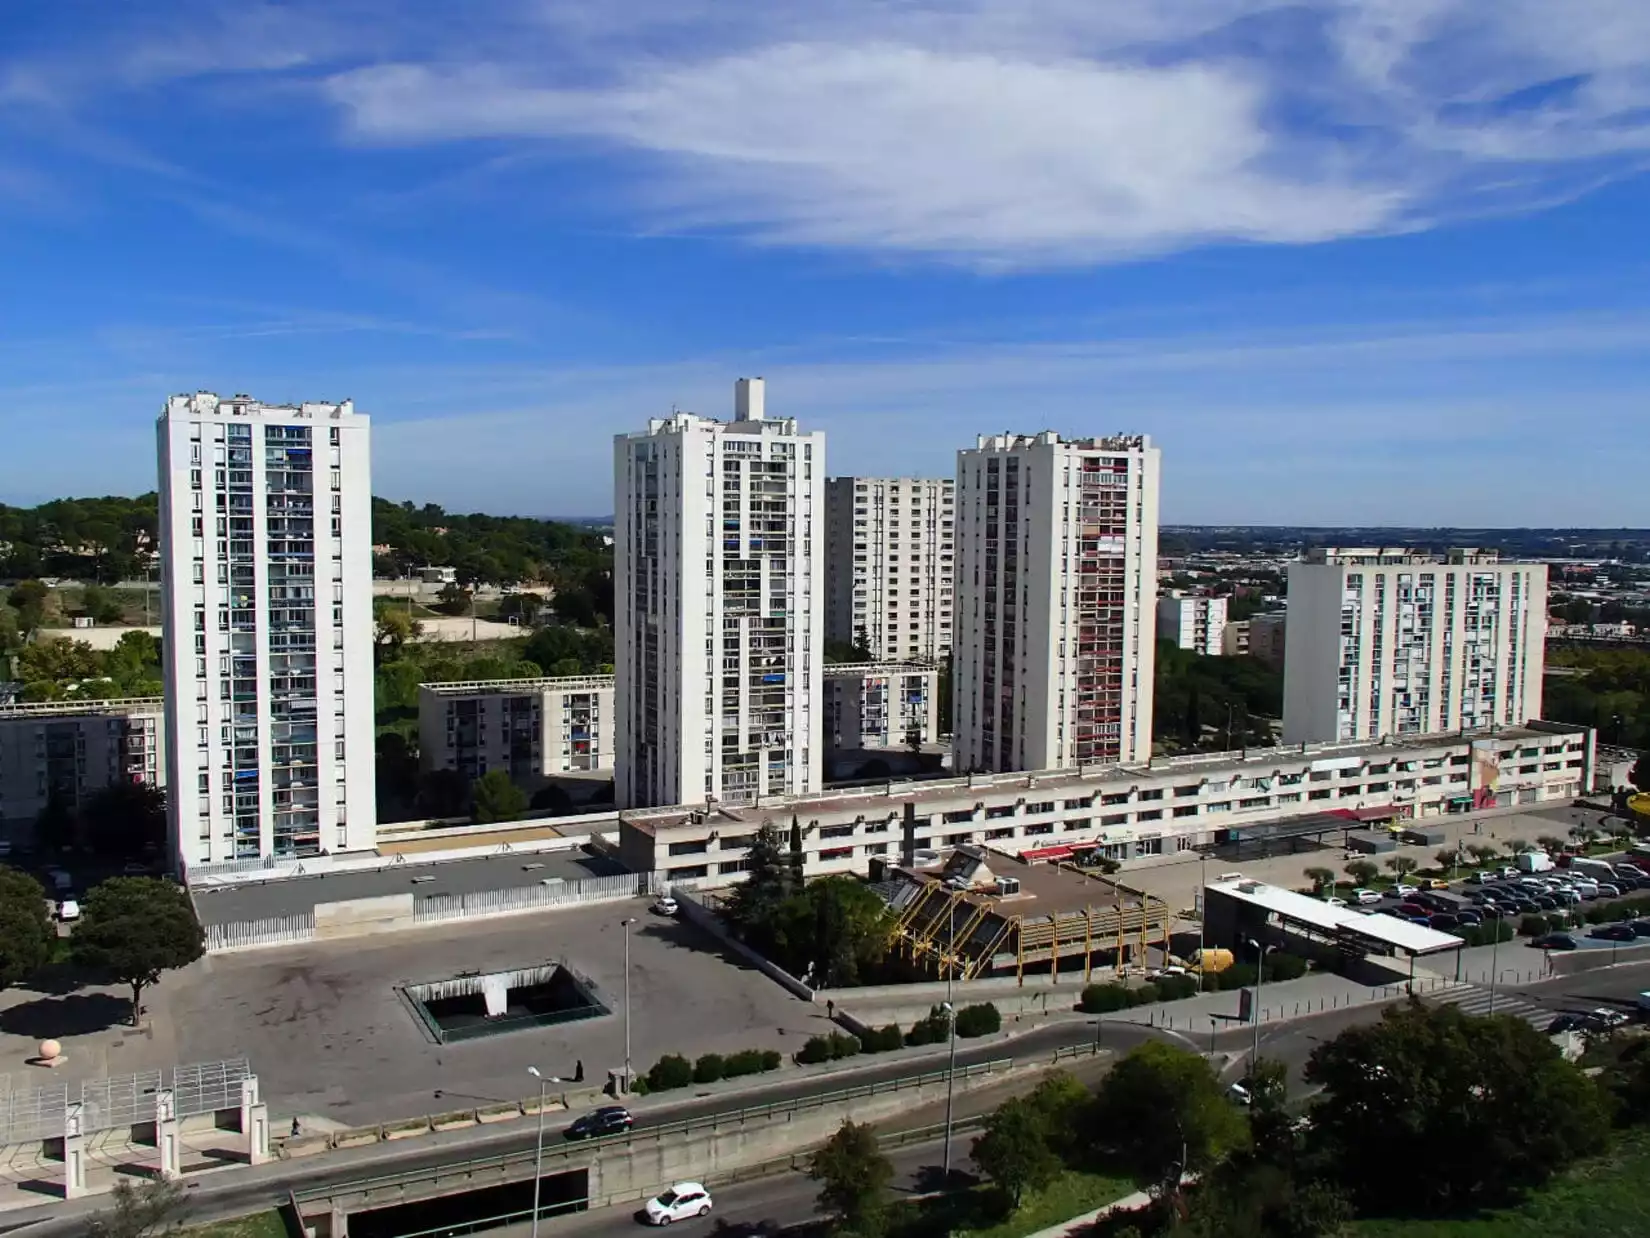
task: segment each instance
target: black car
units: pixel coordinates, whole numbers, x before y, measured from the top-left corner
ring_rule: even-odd
[[[1527,899],[1517,901],[1513,904],[1513,908],[1517,913],[1525,915],[1531,915],[1540,914],[1542,909],[1539,905],[1532,901]]]
[[[1595,939],[1622,942],[1632,942],[1637,939],[1637,935],[1631,925],[1619,923],[1596,926],[1589,931],[1588,936]]]
[[[599,1137],[627,1131],[633,1126],[633,1117],[623,1106],[604,1106],[580,1117],[563,1132],[566,1138],[575,1140]]]
[[[1567,1032],[1592,1030],[1592,1024],[1583,1016],[1570,1013],[1561,1013],[1545,1029],[1546,1034],[1555,1035]]]
[[[1485,903],[1476,908],[1483,919],[1501,919],[1511,911],[1499,903]]]
[[[1650,920],[1641,919],[1629,922],[1636,935],[1642,937],[1650,937]]]
[[[1548,933],[1532,938],[1529,944],[1533,947],[1545,950],[1574,950],[1578,948],[1578,943],[1574,937],[1566,933]]]
[[[1541,909],[1547,911],[1554,911],[1559,910],[1562,905],[1559,900],[1549,895],[1538,895],[1531,900]]]

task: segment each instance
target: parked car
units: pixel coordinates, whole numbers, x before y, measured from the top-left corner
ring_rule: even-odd
[[[1456,915],[1449,913],[1437,913],[1427,919],[1428,926],[1436,930],[1444,931],[1460,927],[1460,921]]]
[[[1335,896],[1329,896],[1323,900],[1328,906],[1335,907],[1345,907],[1348,905],[1346,900]]]
[[[1377,904],[1383,900],[1381,894],[1371,889],[1365,888],[1354,888],[1350,895],[1352,901],[1358,905],[1365,906]]]
[[[1650,920],[1642,919],[1630,921],[1629,925],[1634,931],[1636,936],[1645,937],[1650,937]]]
[[[70,922],[80,919],[81,911],[78,902],[72,898],[59,903],[57,909],[57,918],[62,922]]]
[[[712,1200],[704,1185],[694,1182],[680,1182],[646,1203],[644,1211],[649,1223],[660,1226],[669,1224],[673,1221],[708,1215],[712,1209]]]
[[[1583,1016],[1572,1013],[1561,1013],[1545,1029],[1546,1034],[1553,1035],[1569,1032],[1590,1030],[1591,1026],[1588,1020]]]
[[[1503,866],[1496,870],[1500,878],[1505,879],[1512,879],[1519,876],[1521,870],[1513,866]]]
[[[1453,913],[1460,924],[1464,926],[1477,926],[1482,924],[1484,919],[1481,909],[1475,908],[1462,908]]]
[[[564,1138],[574,1140],[600,1137],[630,1130],[633,1124],[633,1117],[627,1109],[621,1106],[603,1106],[580,1117],[564,1130]]]
[[[1496,920],[1501,919],[1508,913],[1499,904],[1487,903],[1477,909],[1484,919]]]
[[[661,895],[653,904],[651,909],[655,914],[672,917],[677,915],[679,911],[679,904],[671,895]]]
[[[1419,892],[1416,886],[1397,881],[1389,890],[1392,895],[1401,899],[1407,899]]]
[[[1638,938],[1631,925],[1619,923],[1594,926],[1589,932],[1588,936],[1595,939],[1619,942],[1633,942]]]
[[[1538,894],[1532,900],[1539,908],[1545,911],[1555,911],[1559,909],[1560,903],[1556,896],[1549,894]]]
[[[1578,943],[1574,937],[1569,934],[1560,932],[1554,932],[1545,934],[1532,938],[1529,944],[1533,947],[1545,950],[1573,950],[1578,948]]]
[[[1448,890],[1450,887],[1450,883],[1447,879],[1437,878],[1429,878],[1422,882],[1424,888],[1430,890]]]
[[[1480,885],[1486,884],[1496,879],[1496,874],[1490,871],[1484,870],[1479,870],[1471,874],[1467,880],[1472,883]]]

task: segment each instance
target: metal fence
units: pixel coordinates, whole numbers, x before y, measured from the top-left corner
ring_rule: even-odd
[[[239,1106],[242,1081],[253,1074],[246,1059],[234,1059],[85,1081],[76,1088],[68,1084],[41,1087],[13,1088],[9,1077],[0,1082],[0,1144],[17,1144],[63,1137],[70,1104],[81,1105],[81,1130],[86,1134],[155,1120],[157,1093],[168,1088],[174,1093],[175,1115],[180,1119]]]
[[[428,923],[524,913],[563,906],[617,901],[659,893],[665,888],[661,876],[652,872],[595,877],[518,888],[453,895],[439,895],[419,900],[414,907],[414,922]]]
[[[209,953],[233,949],[301,943],[313,941],[315,933],[315,919],[312,911],[284,916],[265,918],[256,920],[205,924],[205,948]]]

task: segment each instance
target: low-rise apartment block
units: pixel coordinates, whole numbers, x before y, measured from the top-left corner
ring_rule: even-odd
[[[824,713],[826,746],[841,749],[859,749],[909,747],[914,739],[919,746],[935,742],[939,738],[938,695],[938,668],[928,663],[850,663],[824,666]]]
[[[1248,653],[1273,669],[1281,671],[1285,664],[1287,621],[1287,611],[1277,611],[1254,615],[1248,622]]]
[[[160,697],[104,702],[14,704],[0,708],[0,822],[10,829],[31,824],[54,797],[72,812],[80,809],[93,794],[118,781],[137,781],[165,785],[163,704]]]
[[[680,806],[619,813],[621,860],[634,871],[660,870],[673,880],[739,878],[753,835],[766,823],[800,832],[806,875],[865,871],[877,859],[910,864],[917,853],[979,844],[1027,859],[1054,859],[1085,849],[1124,862],[1227,842],[1233,834],[1287,821],[1295,827],[1320,822],[1326,831],[1384,819],[1425,819],[1474,810],[1571,801],[1591,785],[1594,736],[1588,728],[1542,722],[1491,731],[1408,737],[1380,742],[1329,743],[1155,759],[1146,763],[1024,773],[982,774],[936,782],[899,782],[706,810]]]
[[[1223,630],[1221,652],[1222,656],[1231,657],[1246,656],[1250,650],[1250,620],[1228,621]]]
[[[492,769],[505,769],[517,785],[532,790],[554,775],[613,769],[614,761],[615,678],[610,675],[423,684],[419,691],[420,764],[423,770],[452,769],[471,782]]]
[[[1179,648],[1208,656],[1217,656],[1222,653],[1224,631],[1227,625],[1228,602],[1226,598],[1198,595],[1174,595],[1159,598],[1157,606],[1157,635],[1159,639],[1168,640]]]

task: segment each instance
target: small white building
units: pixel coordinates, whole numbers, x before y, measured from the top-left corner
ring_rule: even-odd
[[[422,684],[419,689],[420,766],[423,771],[454,770],[470,783],[493,769],[505,769],[516,784],[530,793],[558,774],[613,770],[614,763],[614,676],[581,676]]]
[[[919,746],[934,743],[939,739],[938,694],[939,668],[927,663],[851,663],[824,666],[824,702],[825,738],[828,746],[842,750],[908,747],[913,737]]]
[[[1209,656],[1218,656],[1222,653],[1224,632],[1227,625],[1228,601],[1225,597],[1178,594],[1159,598],[1157,606],[1157,637],[1174,643],[1178,648]]]

